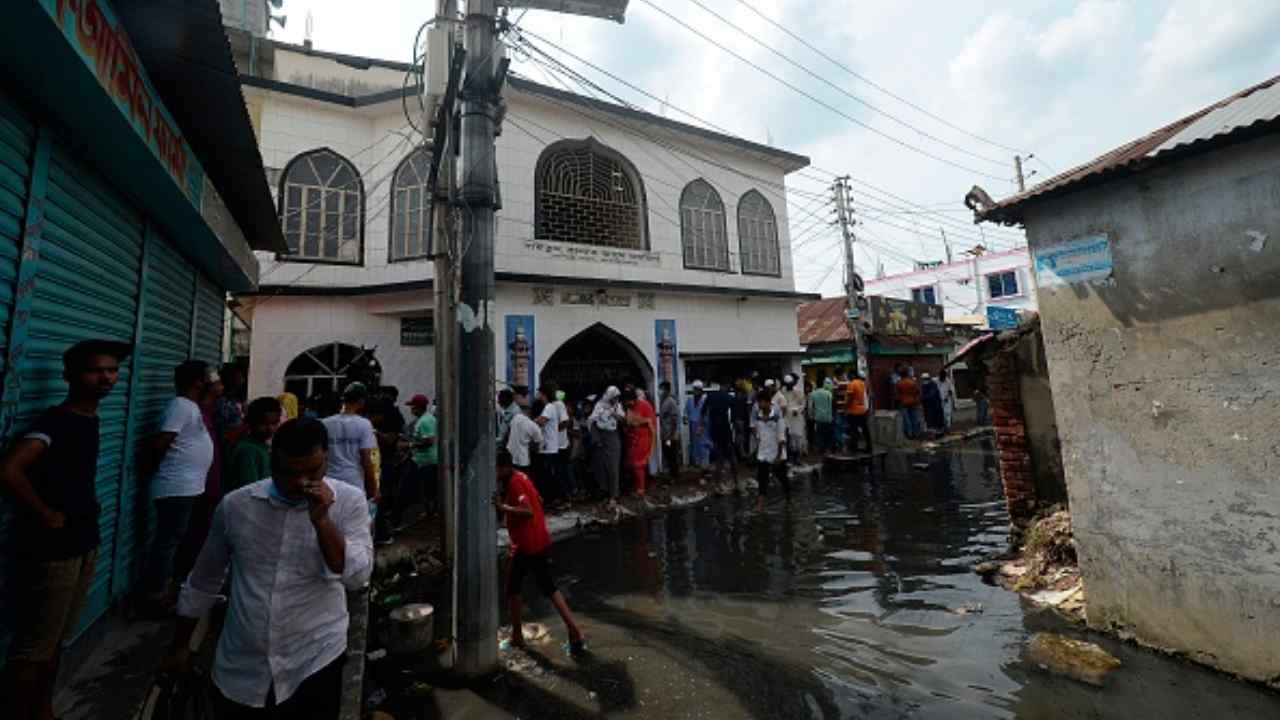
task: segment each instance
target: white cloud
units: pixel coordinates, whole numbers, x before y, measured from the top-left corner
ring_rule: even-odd
[[[1164,15],[1150,40],[1144,45],[1141,73],[1147,88],[1157,90],[1176,85],[1189,73],[1209,71],[1240,62],[1273,54],[1280,46],[1275,30],[1280,27],[1280,3],[1273,0],[1234,0],[1226,7],[1223,3],[1204,0],[1175,0]]]
[[[1037,56],[1046,63],[1052,63],[1084,55],[1099,57],[1105,55],[1111,50],[1110,46],[1121,33],[1124,25],[1128,19],[1128,8],[1124,3],[1108,0],[1088,0],[1079,4],[1071,15],[1053,21],[1038,37]]]

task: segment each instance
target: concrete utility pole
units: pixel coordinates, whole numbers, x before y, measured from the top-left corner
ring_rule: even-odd
[[[496,490],[494,418],[495,335],[492,324],[495,293],[494,258],[496,188],[495,116],[500,92],[495,76],[496,0],[468,0],[465,27],[466,63],[462,90],[461,173],[458,199],[462,205],[461,294],[457,320],[460,348],[457,381],[459,400],[459,459],[463,465],[458,502],[458,548],[456,565],[457,659],[455,670],[462,677],[480,677],[497,669],[498,599],[496,514],[490,500]]]
[[[1022,163],[1022,157],[1019,155],[1014,155],[1017,185],[1020,193],[1025,191],[1025,181]]]
[[[854,248],[856,237],[852,229],[854,225],[849,194],[849,176],[844,176],[836,179],[832,187],[835,198],[838,221],[842,230],[845,259],[845,287],[847,302],[847,316],[855,342],[854,348],[858,372],[865,378],[869,377],[869,371],[866,348],[865,335],[863,328],[865,300],[862,295],[863,281],[857,272]]]
[[[452,131],[453,105],[455,99],[458,76],[454,69],[456,36],[453,22],[458,14],[457,0],[440,0],[436,22],[447,34],[450,51],[447,55],[454,93],[442,98],[439,112],[429,106],[424,109],[423,128],[432,128],[432,151],[437,167],[433,192],[434,247],[430,248],[434,258],[434,292],[435,364],[434,383],[437,407],[437,433],[439,477],[446,529],[443,536],[445,562],[456,571],[457,490],[458,486],[458,400],[456,383],[457,339],[456,315],[457,287],[455,282],[458,256],[457,236],[451,202],[456,189],[455,167],[452,150],[457,142]],[[451,637],[457,637],[458,612],[451,610]]]
[[[456,652],[455,673],[462,678],[477,678],[497,671],[498,588],[496,514],[490,501],[495,491],[495,287],[494,264],[495,219],[498,197],[495,139],[497,135],[505,64],[497,43],[499,0],[467,0],[465,27],[465,71],[461,91],[462,104],[460,185],[456,198],[462,213],[462,238],[458,256],[460,295],[456,308],[458,428],[457,460],[461,465],[457,497],[457,539],[455,576]],[[623,22],[628,0],[500,0],[503,7],[550,10]]]
[[[949,266],[953,261],[952,247],[947,237],[943,228],[939,227],[939,229],[945,249],[946,255],[946,261]]]

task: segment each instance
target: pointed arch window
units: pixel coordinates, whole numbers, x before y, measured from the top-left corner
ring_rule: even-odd
[[[420,147],[404,159],[396,170],[392,186],[389,249],[389,260],[393,262],[426,257],[429,251],[427,246],[428,224],[431,220],[430,201],[427,187],[430,168],[430,155],[426,149]]]
[[[362,260],[364,197],[362,179],[351,163],[328,148],[302,153],[293,159],[281,174],[280,209],[283,232],[290,251],[289,259],[350,264],[359,264]]]
[[[738,228],[741,262],[741,271],[745,274],[771,275],[776,276],[781,275],[778,237],[776,218],[772,207],[765,197],[757,190],[751,190],[741,197],[738,206]]]
[[[718,193],[706,180],[698,179],[688,184],[682,192],[680,200],[681,235],[685,268],[690,268],[723,271],[729,271],[729,253],[724,205]]]
[[[648,249],[647,224],[643,185],[636,169],[624,156],[592,139],[559,141],[547,147],[539,158],[535,172],[536,218],[536,234],[539,239],[633,249]]]

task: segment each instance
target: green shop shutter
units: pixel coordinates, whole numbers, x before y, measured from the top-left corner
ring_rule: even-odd
[[[142,218],[104,182],[54,142],[49,167],[45,217],[23,364],[19,369],[21,381],[18,427],[25,427],[41,410],[64,399],[67,386],[62,378],[61,355],[68,346],[84,339],[101,338],[133,342],[139,299],[144,224]],[[96,571],[77,633],[104,613],[110,605],[123,472],[132,458],[132,448],[126,448],[127,411],[132,381],[132,363],[124,364],[117,387],[100,406],[101,431],[96,495],[101,506],[101,541]]]
[[[195,298],[194,357],[216,366],[221,366],[225,310],[225,292],[214,283],[200,274],[196,279]]]
[[[12,318],[21,232],[32,171],[31,165],[35,143],[35,126],[25,119],[4,95],[0,93],[0,378],[7,360],[9,330]],[[12,507],[7,496],[0,494],[0,665],[12,633],[14,608],[11,599],[15,590],[9,583],[13,555],[18,550],[16,540],[12,535]]]

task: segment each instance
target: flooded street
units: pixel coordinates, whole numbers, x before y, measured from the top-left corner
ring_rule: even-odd
[[[1280,716],[1280,695],[1098,635],[1087,635],[1125,663],[1101,689],[1049,675],[1021,661],[1029,634],[1043,629],[1084,636],[1050,613],[1029,607],[1015,594],[987,584],[969,568],[979,560],[1006,549],[1007,521],[989,441],[930,456],[890,458],[887,476],[873,480],[859,475],[818,477],[797,482],[791,503],[775,498],[757,513],[753,496],[724,498],[565,541],[555,546],[556,573],[587,634],[591,653],[583,663],[571,663],[559,649],[564,630],[546,602],[533,600],[531,618],[547,625],[556,639],[536,647],[529,659],[503,654],[513,672],[495,686],[490,701],[520,717],[775,718],[1183,718]]]

